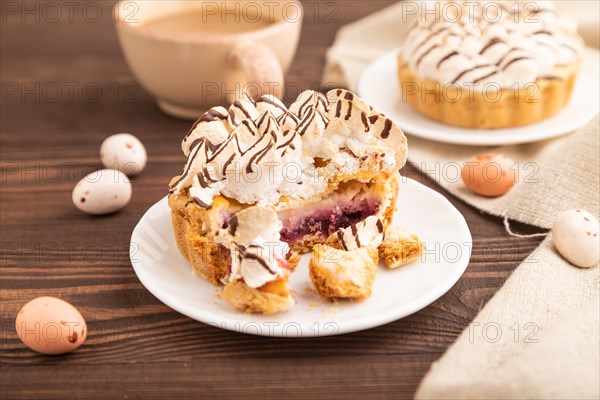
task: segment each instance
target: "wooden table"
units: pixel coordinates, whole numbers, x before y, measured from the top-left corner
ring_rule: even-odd
[[[1,48],[2,99],[1,126],[1,311],[0,398],[170,398],[251,396],[265,398],[345,398],[373,394],[379,397],[410,398],[433,361],[439,358],[514,269],[538,245],[539,239],[518,239],[508,236],[499,220],[485,215],[448,195],[467,220],[474,238],[472,259],[466,273],[448,293],[427,308],[407,318],[370,330],[341,336],[302,340],[255,337],[217,329],[180,315],[159,302],[139,282],[128,260],[129,236],[142,214],[166,193],[167,181],[180,172],[184,161],[178,145],[190,123],[169,117],[159,111],[152,98],[136,85],[120,51],[110,13],[112,2],[100,1],[84,9],[84,3],[74,2],[72,14],[64,5],[60,17],[43,2],[6,2],[2,3]],[[116,132],[132,132],[142,139],[150,153],[147,169],[135,179],[133,199],[125,209],[114,215],[93,218],[76,210],[71,202],[71,190],[81,177],[99,167],[98,147],[105,137]],[[58,296],[76,305],[88,321],[89,337],[85,345],[70,355],[47,357],[31,352],[17,338],[13,322],[20,307],[29,300],[40,295]],[[308,2],[303,34],[296,59],[286,79],[304,88],[317,87],[324,62],[324,54],[339,27],[392,3],[387,1]],[[444,194],[443,190],[408,164],[404,172]],[[324,21],[333,9],[332,21]],[[533,228],[520,226],[527,233]]]

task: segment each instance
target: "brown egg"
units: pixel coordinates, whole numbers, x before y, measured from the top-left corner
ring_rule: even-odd
[[[24,344],[33,350],[45,354],[60,354],[72,351],[79,347],[86,340],[87,330],[85,320],[76,308],[64,301],[53,297],[39,297],[30,301],[22,307],[16,318],[16,328],[18,336]]]
[[[513,160],[500,154],[489,153],[476,156],[466,161],[462,169],[461,174],[462,179],[466,187],[472,191],[480,195],[490,197],[497,197],[505,194],[513,187],[516,181],[516,170],[517,166]]]

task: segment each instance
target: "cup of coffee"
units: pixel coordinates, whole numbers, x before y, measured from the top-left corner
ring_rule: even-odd
[[[196,119],[205,110],[216,105],[229,103],[245,94],[255,97],[269,93],[281,98],[284,87],[283,75],[292,62],[300,36],[303,12],[301,4],[297,0],[233,1],[165,0],[123,0],[116,4],[114,11],[119,40],[128,64],[139,83],[155,97],[161,110],[173,116],[188,119]]]

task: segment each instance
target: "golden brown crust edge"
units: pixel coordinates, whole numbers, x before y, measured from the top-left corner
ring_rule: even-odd
[[[377,249],[373,248],[361,248],[356,251],[366,251],[369,257],[363,258],[364,266],[365,281],[363,285],[358,285],[347,282],[341,281],[335,277],[335,273],[330,272],[326,264],[334,261],[328,259],[332,253],[330,251],[348,252],[325,245],[317,244],[309,263],[309,276],[318,294],[323,297],[330,298],[340,298],[364,300],[370,297],[372,292],[372,287],[378,267],[378,258]],[[345,261],[338,261],[343,263]]]
[[[417,236],[413,234],[408,233],[403,237],[393,241],[385,241],[378,247],[379,256],[390,269],[395,269],[410,263],[420,257],[425,248],[423,244]]]
[[[213,242],[213,241],[202,235],[201,228],[193,223],[193,219],[181,198],[172,195],[169,198],[169,204],[172,211],[171,213],[175,238],[180,252],[192,267],[194,272],[202,277],[214,285],[220,285],[228,273],[228,269],[231,262],[230,253],[226,248]]]
[[[230,282],[224,287],[221,296],[231,305],[247,313],[252,313],[273,314],[288,309],[296,303],[291,296],[283,296],[261,291],[257,289],[251,288],[241,281],[235,280]]]
[[[519,90],[503,88],[500,95],[491,93],[486,98],[481,92],[453,87],[444,89],[444,85],[437,81],[419,78],[410,68],[407,62],[399,55],[398,60],[398,75],[403,101],[407,101],[413,107],[421,113],[446,124],[468,128],[481,128],[494,129],[521,126],[537,122],[548,118],[556,114],[565,107],[569,100],[579,69],[579,62],[557,67],[549,75],[556,76],[561,79],[537,79],[533,85],[527,86]],[[491,101],[497,96],[499,101]]]

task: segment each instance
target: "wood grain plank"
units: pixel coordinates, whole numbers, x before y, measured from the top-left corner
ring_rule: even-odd
[[[414,354],[410,362],[397,355],[384,355],[375,360],[367,356],[295,358],[293,365],[282,359],[242,358],[192,360],[167,363],[146,363],[134,365],[61,366],[61,376],[57,376],[46,366],[22,367],[11,367],[15,372],[15,378],[3,385],[0,393],[11,395],[13,399],[47,397],[58,398],[68,390],[75,394],[68,397],[147,399],[176,398],[221,398],[248,397],[250,393],[257,397],[268,399],[305,399],[308,391],[318,388],[318,397],[332,399],[363,398],[369,396],[380,398],[409,398],[416,388],[416,384],[424,373],[422,366],[434,360],[431,354]],[[29,385],[31,374],[36,375],[36,385]],[[94,376],[93,380],[81,379],[87,376]],[[4,373],[7,367],[1,366],[0,372]]]
[[[78,15],[71,21],[33,21],[18,14],[4,13],[0,29],[0,75],[3,91],[0,118],[0,398],[180,398],[260,396],[264,398],[348,397],[410,398],[431,363],[443,353],[524,258],[536,247],[540,240],[508,237],[499,219],[488,216],[450,196],[450,200],[466,218],[474,237],[472,260],[464,276],[446,295],[416,314],[378,328],[337,337],[306,339],[264,338],[229,332],[186,318],[163,305],[140,284],[129,263],[129,237],[134,226],[148,207],[165,195],[167,181],[180,172],[184,161],[178,143],[190,124],[161,114],[151,96],[136,84],[122,56],[110,17],[111,2],[99,2],[103,17],[93,22]],[[76,211],[70,200],[72,187],[86,174],[99,167],[98,147],[107,134],[129,131],[141,138],[149,150],[148,168],[135,180],[132,202],[118,214],[95,218]],[[26,349],[15,335],[14,318],[19,308],[30,299],[42,295],[58,296],[76,305],[87,319],[90,335],[85,345],[72,354],[54,357],[41,356]],[[345,1],[329,2],[304,1],[307,10],[298,54],[286,78],[292,86],[318,88],[326,51],[340,26],[393,3],[389,1]],[[448,194],[409,163],[402,173],[444,194]],[[101,96],[91,100],[81,89],[88,84],[100,89]],[[35,7],[43,1],[16,2],[18,7]],[[55,100],[47,91],[58,85],[61,96]],[[519,224],[514,228],[528,234],[538,230]],[[334,22],[325,21],[325,13],[335,7]],[[66,88],[71,82],[79,84],[71,97]]]

